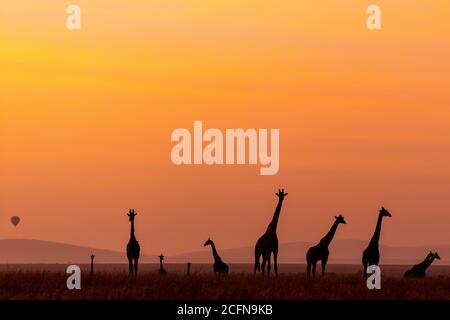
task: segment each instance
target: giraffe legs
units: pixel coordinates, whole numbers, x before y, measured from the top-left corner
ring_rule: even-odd
[[[278,253],[276,250],[274,253],[274,267],[275,275],[278,276],[278,270],[277,257]]]
[[[363,262],[363,276],[366,277],[367,277],[367,264],[368,266],[367,262]]]
[[[129,264],[129,273],[131,274],[133,271],[133,267],[132,258],[128,258]]]
[[[254,272],[254,276],[256,275],[256,271],[261,271],[260,258],[260,254],[257,252],[255,252],[255,257]]]
[[[314,278],[315,276],[315,274],[317,261],[314,261],[312,264],[312,274]]]
[[[261,264],[262,271],[263,276],[265,272],[265,268],[267,260],[265,256],[263,256],[262,265]]]
[[[268,276],[270,276],[271,266],[271,256],[270,252],[267,258],[268,263],[267,267],[268,269]]]
[[[309,261],[307,264],[307,276],[310,277],[311,271],[311,264]]]
[[[129,273],[132,274],[134,273],[137,274],[138,268],[138,262],[139,258],[134,258],[130,257],[128,258],[129,264]],[[134,265],[133,263],[134,261]]]
[[[134,261],[134,270],[135,274],[137,274],[138,268],[138,262],[139,258],[135,258]]]
[[[326,275],[325,274],[325,270],[327,262],[327,259],[323,259],[321,263],[322,271],[322,276]]]
[[[367,275],[368,258],[367,257],[368,253],[367,255],[367,249],[363,251],[362,259],[363,269],[363,276],[366,277]]]

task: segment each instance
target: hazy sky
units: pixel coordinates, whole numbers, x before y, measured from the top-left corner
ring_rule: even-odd
[[[275,191],[282,186],[289,192],[282,210],[278,232],[280,242],[303,240],[318,241],[328,230],[335,214],[343,214],[348,222],[337,231],[336,239],[370,239],[380,205],[384,205],[394,216],[383,224],[382,243],[404,245],[450,243],[450,3],[446,1],[376,1],[382,8],[382,31],[369,31],[366,27],[366,1],[256,1],[79,1],[70,1],[81,6],[81,31],[66,30],[66,1],[31,1],[17,0],[0,2],[0,238],[32,238],[123,250],[129,238],[128,208],[136,208],[136,234],[144,252],[169,254],[200,249],[209,236],[222,248],[253,245],[269,223],[276,204]],[[170,159],[171,131],[182,126],[192,130],[193,120],[202,120],[205,128],[280,128],[280,172],[274,176],[259,176],[259,166],[174,166]],[[15,229],[8,220],[18,214],[23,220]]]

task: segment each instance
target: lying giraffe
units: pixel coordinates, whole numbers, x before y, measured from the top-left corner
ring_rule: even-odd
[[[317,245],[312,247],[308,250],[306,255],[307,265],[307,275],[310,276],[311,272],[311,266],[312,268],[312,273],[314,277],[315,275],[316,265],[319,260],[321,261],[322,271],[322,276],[324,276],[329,254],[329,250],[328,248],[334,236],[336,231],[339,224],[346,224],[343,215],[338,215],[340,216],[335,216],[335,220],[332,226],[329,231],[320,241]]]
[[[210,245],[211,247],[214,260],[213,269],[215,274],[228,274],[229,268],[227,264],[223,262],[216,249],[214,242],[209,238],[208,239],[204,244],[204,246]]]
[[[404,277],[410,278],[414,277],[419,278],[424,278],[426,275],[426,271],[427,269],[432,263],[435,259],[440,259],[440,257],[437,252],[434,253],[430,251],[430,252],[422,262],[413,266],[411,269],[405,272]]]

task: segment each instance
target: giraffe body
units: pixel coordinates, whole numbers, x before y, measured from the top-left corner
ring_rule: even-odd
[[[430,252],[426,257],[425,260],[420,263],[415,265],[409,270],[405,272],[404,277],[409,278],[424,278],[426,275],[426,271],[427,269],[432,263],[435,259],[440,259],[440,257],[437,252],[433,253],[434,252]]]
[[[306,255],[307,265],[307,275],[310,276],[312,271],[313,276],[315,276],[316,265],[318,261],[321,261],[322,271],[322,277],[325,273],[325,270],[328,259],[329,254],[329,250],[328,248],[335,234],[337,228],[340,223],[346,224],[344,217],[341,215],[335,217],[335,220],[330,230],[320,241],[317,245],[312,247],[308,250]]]
[[[130,235],[130,239],[128,243],[126,248],[127,254],[127,258],[129,262],[129,272],[131,275],[134,271],[134,273],[137,274],[138,268],[138,262],[140,254],[140,246],[135,236],[134,221],[134,219],[137,214],[135,214],[134,209],[130,209],[130,211],[127,215],[129,216],[129,220],[131,223]]]
[[[381,231],[381,226],[383,217],[393,217],[383,206],[379,212],[379,213],[375,231],[371,239],[367,248],[363,252],[362,258],[363,268],[363,274],[367,277],[367,267],[371,265],[378,265],[380,259],[379,246],[379,242]]]
[[[228,274],[229,270],[229,268],[227,264],[223,262],[221,258],[218,253],[214,243],[211,239],[209,239],[204,243],[204,247],[210,245],[212,250],[213,257],[214,259],[213,270],[216,275],[219,274]]]
[[[277,226],[281,210],[282,204],[287,193],[284,193],[284,189],[279,189],[278,193],[276,193],[277,197],[279,198],[277,206],[272,220],[268,226],[265,233],[259,238],[255,246],[254,255],[255,253],[254,275],[256,275],[256,271],[262,271],[263,276],[264,274],[266,265],[267,263],[267,272],[269,276],[271,267],[270,262],[271,256],[273,253],[274,263],[274,270],[276,275],[278,275],[278,266],[277,262],[278,250]],[[262,266],[260,263],[260,259],[262,256]]]

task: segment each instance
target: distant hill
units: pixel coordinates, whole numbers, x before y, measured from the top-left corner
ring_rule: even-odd
[[[431,245],[404,247],[380,245],[381,259],[380,263],[385,264],[414,264],[422,261],[430,250],[436,251],[440,254],[441,260],[435,263],[441,265],[450,265],[450,245]],[[330,246],[329,264],[361,264],[362,251],[367,247],[367,241],[353,240],[334,240]],[[290,243],[281,243],[279,247],[279,255],[278,259],[279,263],[305,263],[305,256],[309,247],[316,244],[311,242],[292,242]],[[254,263],[254,246],[251,247],[245,247],[229,249],[224,249],[218,248],[219,253],[226,262],[235,263]],[[183,262],[188,260],[192,262],[200,263],[211,262],[213,258],[209,247],[203,250],[172,256],[170,261],[178,261]]]
[[[96,263],[127,263],[125,248],[123,252],[100,249],[96,249],[87,247],[40,240],[20,239],[0,239],[0,263],[16,264],[39,263],[90,263],[90,255],[94,253]],[[142,255],[142,259],[144,259],[148,262],[157,262],[156,255],[152,256]]]
[[[48,241],[24,239],[0,239],[0,264],[59,263],[90,263],[90,254],[96,254],[95,263],[127,263],[125,252],[92,248]],[[450,265],[450,245],[431,245],[404,247],[389,246],[381,245],[381,264],[414,264],[420,262],[430,250],[437,251],[440,255],[442,260],[438,261],[435,265]],[[362,251],[367,245],[367,241],[353,240],[334,240],[330,246],[329,264],[360,264]],[[306,242],[292,242],[290,243],[281,243],[279,250],[279,263],[305,263],[305,256],[307,249],[314,243]],[[253,246],[225,249],[218,248],[220,254],[225,261],[231,263],[253,263]],[[166,263],[185,263],[189,261],[196,263],[208,263],[212,261],[211,251],[209,247],[202,250],[166,257]],[[158,263],[157,255],[141,253],[141,263]]]

